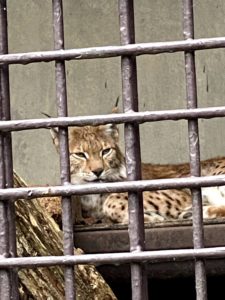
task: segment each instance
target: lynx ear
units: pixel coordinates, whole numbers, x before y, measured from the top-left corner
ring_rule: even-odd
[[[119,138],[119,132],[118,128],[116,124],[107,124],[105,125],[101,125],[101,130],[103,130],[105,134],[109,135],[110,136],[117,142],[118,142]]]
[[[57,152],[59,148],[59,139],[58,134],[59,136],[58,132],[58,128],[54,127],[56,128],[50,128],[50,132],[53,142],[53,144],[55,145]],[[51,116],[46,113],[42,112],[40,113],[46,116],[46,117],[51,118]]]
[[[53,144],[55,145],[57,152],[59,148],[59,139],[58,128],[50,128],[50,132],[53,142]]]
[[[114,114],[119,113],[119,110],[118,106],[115,106],[114,108],[113,106],[112,113],[116,113]]]
[[[115,106],[112,108],[112,113],[118,113],[119,111],[118,105],[119,101],[119,95],[116,100]]]
[[[113,124],[109,123],[111,124],[101,125],[100,127],[102,131],[103,129],[103,132],[110,136],[117,142],[118,142],[119,138],[119,132],[118,128],[116,124]],[[116,102],[113,108],[112,109],[112,113],[118,113],[119,111],[118,105],[119,99],[119,95],[116,100]]]

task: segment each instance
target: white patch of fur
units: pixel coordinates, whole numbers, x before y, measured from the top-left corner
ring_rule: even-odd
[[[203,218],[205,219],[209,218],[208,210],[208,206],[203,206]],[[211,217],[210,216],[210,218],[211,218]]]
[[[104,182],[108,182],[121,181],[127,178],[126,173],[126,168],[124,164],[121,165],[121,166],[117,168],[109,169],[107,171],[103,171],[103,172],[99,179],[103,181]]]
[[[100,203],[101,202],[101,198],[99,194],[92,194],[90,195],[85,195],[81,196],[81,198],[82,208],[86,211],[95,209]]]
[[[127,174],[125,165],[123,163],[120,167],[120,169],[119,173],[122,179],[126,179],[127,178]]]
[[[205,202],[215,206],[225,205],[225,186],[215,186],[217,187],[212,187],[202,188],[202,194],[203,202]]]

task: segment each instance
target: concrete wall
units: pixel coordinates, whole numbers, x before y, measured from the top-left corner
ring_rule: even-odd
[[[69,112],[69,116],[107,113],[111,111],[117,97],[121,97],[120,62],[118,58],[84,61],[72,61],[66,63],[67,73]],[[141,56],[137,58],[138,69],[140,110],[158,110],[180,108],[185,108],[185,78],[183,53],[149,56]],[[66,48],[71,48],[119,44],[119,30],[117,6],[117,1],[94,0],[64,0],[64,12],[65,40]],[[40,118],[42,111],[56,116],[54,63],[41,63],[22,66],[16,65],[10,67],[12,119]],[[9,49],[11,53],[53,49],[51,0],[19,0],[10,0],[8,3]],[[13,134],[14,158],[14,167],[21,176],[28,182],[32,184],[44,184],[59,183],[59,166],[57,157],[47,130],[17,132]],[[136,30],[136,42],[142,42],[182,40],[182,8],[180,0],[137,0],[135,4]],[[144,162],[167,163],[173,163],[188,160],[187,126],[185,121],[170,122],[141,125],[142,158]],[[196,53],[199,105],[201,107],[225,105],[225,87],[224,80],[225,60],[224,49],[203,51]],[[223,36],[225,25],[225,2],[221,0],[200,0],[195,2],[195,30],[196,38]],[[219,119],[204,121],[200,119],[201,148],[202,157],[206,158],[224,154],[224,119]]]

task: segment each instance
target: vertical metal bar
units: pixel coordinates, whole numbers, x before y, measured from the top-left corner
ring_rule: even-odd
[[[4,203],[6,202],[0,201],[0,256],[8,257],[9,255],[9,240],[8,238],[9,234],[9,230],[7,214],[7,204]],[[10,273],[9,270],[0,269],[0,299],[7,300],[9,300],[11,296]],[[5,172],[4,151],[4,139],[2,134],[0,132],[0,188],[5,188]],[[2,101],[0,101],[0,116],[2,120]]]
[[[73,233],[71,197],[62,197],[62,216],[63,230],[64,255],[74,255],[74,242]],[[56,77],[56,88],[57,108],[59,117],[63,117],[67,116],[67,99],[66,82],[65,61],[56,61],[55,67]],[[60,157],[61,179],[61,185],[67,185],[70,181],[69,153],[68,142],[68,128],[59,128],[59,139]],[[54,46],[55,50],[64,49],[64,40],[63,17],[63,11],[62,0],[53,0],[53,13],[54,35]],[[69,300],[75,299],[75,291],[74,268],[73,266],[67,266],[64,273],[65,275],[65,299]]]
[[[12,149],[11,132],[2,135],[2,146],[1,155],[4,166],[2,164],[2,174],[4,178],[4,188],[8,188],[13,187],[13,164]],[[15,213],[15,207],[13,201],[8,201],[4,205],[2,218],[6,218],[5,221],[8,233],[7,241],[8,239],[7,246],[9,252],[7,256],[16,257],[16,236]],[[9,79],[9,71],[7,65],[3,65],[0,67],[1,105],[1,119],[6,120],[11,120],[10,107]],[[0,3],[0,54],[8,54],[8,44],[7,21],[7,9],[6,0],[1,0]],[[11,269],[10,272],[10,280],[11,282],[9,292],[10,290],[10,299],[19,299],[18,286],[18,280],[17,269]]]
[[[201,189],[192,189],[193,209],[193,240],[194,248],[203,248],[204,246],[203,217],[202,219],[202,204]],[[187,100],[187,106],[189,109],[193,108],[197,108],[197,90],[196,77],[195,60],[195,56],[194,52],[185,52],[185,64],[186,78]],[[190,160],[190,164],[191,176],[200,176],[200,150],[199,139],[198,120],[188,120],[189,144]],[[203,260],[196,260],[195,265],[195,276],[196,294],[197,300],[207,300],[207,281],[206,276],[205,265]],[[193,4],[193,0],[183,0],[183,8],[184,28],[183,30],[185,39],[194,39],[194,27]]]
[[[129,226],[130,252],[143,251],[145,247],[144,220],[143,219],[143,201],[142,194],[133,192],[129,194]],[[138,100],[137,81],[136,58],[131,56],[123,56],[121,59],[122,81],[123,97],[123,102],[124,112],[138,111]],[[139,128],[138,124],[131,124],[129,123],[125,125],[125,137],[126,159],[127,174],[128,180],[136,180],[141,179],[141,162],[140,145]],[[134,15],[133,2],[132,0],[119,0],[120,35],[121,43],[123,45],[136,43],[135,42]],[[144,300],[148,299],[147,284],[147,278],[145,268],[145,266],[140,264],[131,264],[132,299],[139,300]]]

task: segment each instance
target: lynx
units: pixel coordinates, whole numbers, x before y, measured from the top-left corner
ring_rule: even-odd
[[[105,125],[77,127],[69,127],[69,140],[70,162],[71,180],[72,184],[84,184],[94,182],[107,182],[122,181],[126,180],[126,171],[125,160],[118,144],[119,140],[119,136],[117,126],[110,124]],[[147,191],[143,193],[144,218],[145,222],[151,222],[191,218],[191,203],[192,203],[190,191],[186,189],[181,190],[171,189],[172,190]],[[76,212],[75,222],[79,222],[81,217],[104,221],[108,221],[116,223],[128,223],[128,193],[113,193],[111,194],[102,194],[81,196],[79,199],[75,198],[73,202]],[[203,213],[203,218],[213,218],[225,216],[225,187],[202,188],[203,200],[204,200]],[[142,175],[143,179],[152,179],[182,177],[188,177],[190,172],[189,164],[171,165],[164,165],[142,164]],[[225,174],[225,158],[217,158],[208,160],[201,162],[202,176]],[[58,149],[58,135],[56,129],[51,129],[54,144]],[[78,209],[78,203],[82,205]]]

